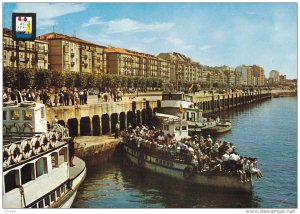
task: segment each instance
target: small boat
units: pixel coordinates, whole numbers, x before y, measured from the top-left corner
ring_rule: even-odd
[[[251,192],[253,187],[253,182],[252,177],[246,182],[241,182],[240,175],[237,173],[232,173],[217,171],[199,171],[195,170],[195,163],[181,159],[170,151],[174,144],[164,147],[153,142],[149,142],[151,146],[146,146],[142,147],[140,143],[136,145],[134,140],[132,141],[128,138],[124,138],[124,149],[126,157],[135,165],[144,169],[149,170],[155,173],[171,177],[178,180],[195,184],[202,186],[206,186],[220,188],[224,188],[244,192]],[[179,118],[170,117],[159,114],[161,123],[158,129],[163,131],[165,137],[169,138],[173,136],[174,140],[188,139],[188,125],[187,121],[180,120]],[[157,146],[153,150],[153,145]]]
[[[160,113],[172,115],[177,116],[184,119],[188,122],[189,130],[190,134],[198,134],[204,131],[211,129],[220,130],[221,132],[218,131],[214,133],[216,134],[220,133],[228,129],[229,131],[231,128],[231,126],[226,126],[226,129],[221,123],[211,118],[203,117],[203,111],[197,107],[197,106],[193,101],[193,96],[182,92],[173,91],[175,92],[162,92],[162,99],[161,104]]]
[[[225,122],[218,122],[215,127],[213,127],[205,129],[206,132],[209,133],[214,134],[216,135],[225,133],[230,131],[232,127],[232,126],[231,122],[227,121],[223,121]]]
[[[4,209],[29,208],[70,208],[77,193],[78,188],[85,178],[86,174],[86,169],[85,162],[79,158],[75,157],[73,161],[75,167],[70,167],[69,154],[69,139],[68,130],[62,126],[58,125],[51,130],[47,130],[47,123],[45,105],[40,103],[30,102],[15,103],[12,102],[4,104],[3,109],[3,172],[2,176],[3,186],[2,204]]]

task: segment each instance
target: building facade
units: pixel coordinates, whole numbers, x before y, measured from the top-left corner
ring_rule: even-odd
[[[21,68],[42,69],[49,69],[48,52],[48,43],[43,41],[38,40],[30,41],[21,41],[17,42],[12,39],[12,30],[5,28],[3,30],[3,67],[13,67],[23,69]]]
[[[49,33],[36,37],[40,40],[47,41],[49,45],[49,55],[50,69],[53,70],[66,73],[90,73],[95,74],[106,73],[106,58],[104,50],[106,47],[95,44],[78,38],[56,33]]]
[[[278,83],[279,81],[279,77],[280,75],[279,71],[273,70],[272,69],[269,73],[269,79],[270,81],[268,82],[273,83]]]
[[[201,73],[202,71],[200,63],[194,61],[190,58],[185,56],[185,55],[178,53],[174,52],[172,53],[160,53],[157,57],[166,61],[170,63],[170,81],[173,82],[182,81],[186,81],[191,83],[195,83],[199,82],[202,75]]]
[[[107,58],[107,72],[113,74],[123,75],[130,76],[155,77],[162,78],[163,82],[170,82],[170,63],[167,61],[154,56],[154,55],[143,53],[138,52],[126,49],[119,48],[113,47],[107,47],[105,51]]]

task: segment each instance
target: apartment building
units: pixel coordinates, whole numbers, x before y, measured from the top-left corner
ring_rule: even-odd
[[[273,83],[278,83],[279,82],[279,78],[280,74],[279,71],[273,70],[272,69],[269,73],[270,82]]]
[[[66,73],[66,72],[75,73],[90,73],[95,74],[106,73],[106,56],[104,50],[106,47],[89,42],[76,37],[72,37],[54,32],[46,34],[36,37],[40,40],[47,41],[49,45],[49,55],[50,69],[53,70]]]
[[[185,56],[185,55],[178,53],[174,52],[172,53],[160,53],[157,57],[167,61],[170,63],[170,80],[173,82],[184,80],[190,82],[196,82],[200,81],[201,73],[201,67],[200,63],[194,61],[190,58]]]
[[[154,55],[143,53],[138,52],[126,49],[113,47],[107,47],[105,51],[107,58],[107,72],[113,74],[134,76],[153,77],[157,77],[162,78],[164,82],[168,82],[170,79],[170,65],[167,61],[154,56]]]
[[[40,40],[30,41],[14,41],[12,38],[12,30],[5,28],[3,30],[3,66],[14,67],[24,68],[41,69],[49,69],[48,52],[48,43]]]

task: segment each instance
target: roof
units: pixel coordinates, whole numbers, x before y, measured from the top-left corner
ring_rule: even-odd
[[[153,55],[144,53],[141,53],[139,52],[126,49],[120,48],[110,46],[105,49],[106,54],[107,53],[113,53],[126,54],[128,55],[141,57],[150,58],[158,60],[162,60],[160,59],[159,59]]]
[[[53,32],[38,36],[36,39],[41,40],[57,40],[61,39],[72,41],[78,43],[82,43],[87,45],[91,45],[100,47],[104,47],[104,48],[107,46],[102,46],[85,40],[75,37],[71,37],[66,35]]]

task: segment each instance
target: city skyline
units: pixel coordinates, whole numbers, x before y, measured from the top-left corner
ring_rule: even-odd
[[[276,70],[286,75],[289,80],[297,77],[297,3],[292,3],[3,3],[4,17],[4,27],[11,28],[11,12],[37,12],[37,35],[48,33],[53,31],[78,37],[102,45],[110,45],[156,55],[162,52],[180,52],[205,65],[212,66],[228,65],[234,67],[244,64],[249,65],[256,64],[262,66],[265,70],[266,78],[271,70]]]

